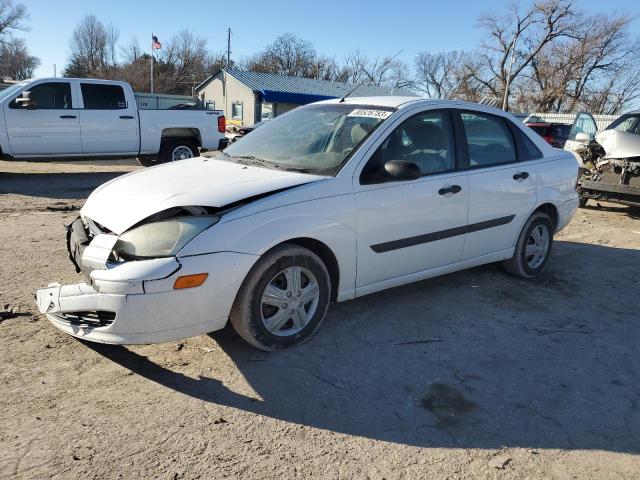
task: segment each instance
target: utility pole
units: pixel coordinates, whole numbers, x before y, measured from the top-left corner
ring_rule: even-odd
[[[512,68],[514,64],[515,60],[515,53],[517,37],[515,34],[514,36],[511,48],[512,48],[510,61],[505,84],[505,88],[502,105],[502,109],[506,111],[507,109],[508,99],[509,95],[511,78]]]
[[[228,70],[230,67],[230,52],[231,52],[230,48],[231,40],[231,30],[232,29],[228,28],[227,48],[227,60],[226,65]]]
[[[57,75],[56,64],[53,64],[54,79],[55,77],[56,79]]]

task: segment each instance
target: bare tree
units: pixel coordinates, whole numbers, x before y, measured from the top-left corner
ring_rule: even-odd
[[[191,94],[193,87],[199,83],[212,73],[216,67],[221,65],[220,56],[214,57],[208,52],[206,40],[186,29],[181,31],[165,43],[157,64],[157,79],[158,91],[176,94]]]
[[[562,39],[545,46],[531,63],[530,71],[522,76],[530,81],[522,82],[519,96],[520,108],[534,109],[540,111],[573,111],[584,108],[588,108],[596,112],[620,109],[640,92],[640,84],[633,81],[637,78],[640,46],[630,38],[628,31],[630,18],[624,15],[610,16],[597,15],[587,17],[577,26],[574,36]]]
[[[14,39],[10,44],[0,44],[0,78],[6,77],[18,80],[23,80],[32,77],[35,70],[40,64],[39,59],[30,55],[23,39]]]
[[[133,37],[121,50],[121,57],[125,64],[132,64],[142,57],[143,53],[137,38]]]
[[[298,37],[291,33],[284,33],[258,53],[248,58],[244,63],[244,68],[254,71],[265,73],[270,73],[290,76],[309,77],[313,77],[315,71],[317,75],[316,61],[317,57],[315,49],[311,43]]]
[[[70,43],[71,53],[69,63],[65,69],[64,76],[89,77],[102,77],[111,78],[116,72],[116,50],[119,34],[117,29],[112,25],[105,25],[94,15],[86,15],[74,31]]]
[[[40,63],[39,59],[29,54],[26,44],[24,40],[13,36],[16,31],[27,30],[26,23],[28,19],[28,14],[25,6],[21,4],[14,4],[12,0],[0,0],[0,78],[7,77],[17,80],[22,80],[31,77]]]
[[[418,54],[415,61],[416,76],[416,80],[415,84],[416,88],[424,93],[430,98],[435,98],[439,99],[450,98],[457,93],[465,79],[466,72],[465,65],[467,54],[459,50],[452,50],[443,52],[433,53],[423,52]]]
[[[10,43],[11,35],[17,30],[26,30],[26,26],[25,23],[28,18],[28,14],[26,8],[23,4],[14,4],[12,0],[0,0],[0,44],[5,44]]]
[[[484,87],[487,93],[504,99],[504,108],[508,110],[508,89],[518,78],[546,46],[558,39],[575,35],[576,26],[579,21],[579,14],[575,11],[571,0],[543,0],[532,5],[528,10],[521,12],[515,3],[505,16],[490,14],[482,16],[479,23],[489,37],[483,45],[478,57],[480,62],[476,65],[476,69],[469,72],[472,77]]]

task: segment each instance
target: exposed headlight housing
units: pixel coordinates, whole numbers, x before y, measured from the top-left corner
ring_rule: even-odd
[[[128,258],[154,258],[172,256],[176,255],[185,245],[203,231],[216,224],[221,218],[216,215],[203,215],[175,218],[146,224],[126,232],[120,236],[113,249],[117,257]]]

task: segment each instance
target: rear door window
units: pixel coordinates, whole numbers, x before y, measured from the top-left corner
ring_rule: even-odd
[[[123,88],[118,85],[112,85],[93,83],[81,83],[81,88],[84,105],[84,109],[101,110],[114,110],[127,108],[127,104]]]
[[[513,136],[505,120],[497,116],[480,112],[472,112],[466,111],[460,113],[468,148],[469,166],[475,168],[510,163],[517,161],[517,154]]]

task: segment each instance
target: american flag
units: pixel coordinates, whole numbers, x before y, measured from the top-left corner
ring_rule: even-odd
[[[157,37],[158,36],[152,35],[152,49],[161,49],[162,46]]]

